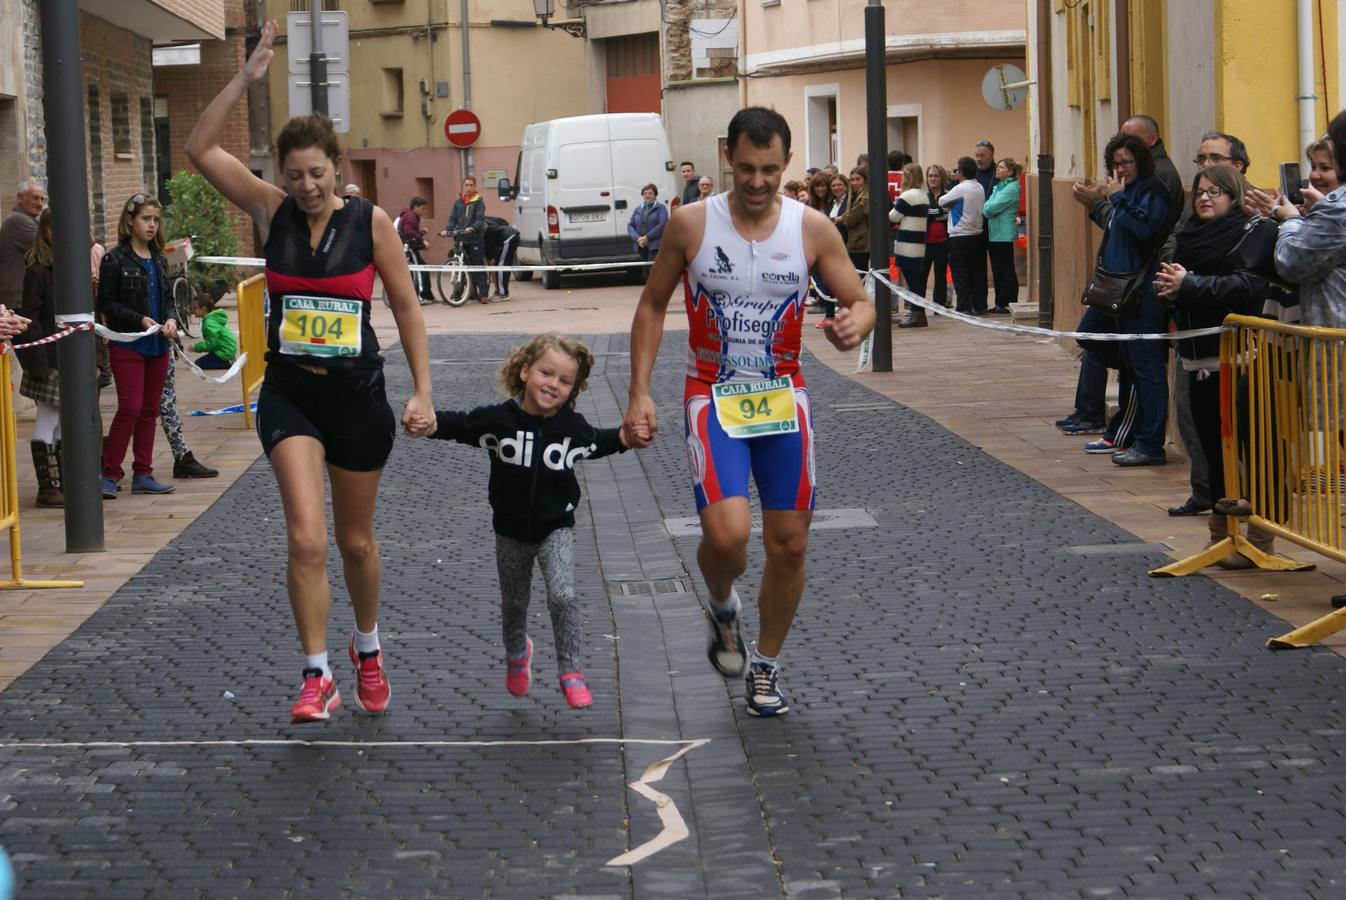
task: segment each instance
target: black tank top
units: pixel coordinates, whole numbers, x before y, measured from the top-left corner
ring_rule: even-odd
[[[311,247],[309,222],[292,197],[287,196],[273,217],[264,249],[268,298],[267,360],[333,367],[377,367],[382,365],[377,338],[369,320],[375,273],[372,231],[372,203],[362,198],[345,198],[344,206],[334,211],[316,251]],[[296,323],[302,331],[312,320],[292,311],[293,322],[283,352],[281,328],[287,296],[292,297],[290,305],[351,308],[351,304],[323,304],[323,298],[358,302],[359,352],[351,355],[325,355],[332,342],[325,335],[311,339],[310,352],[295,353]],[[327,329],[335,319],[329,319],[320,326]]]

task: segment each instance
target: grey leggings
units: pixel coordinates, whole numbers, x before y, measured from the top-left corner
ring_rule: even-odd
[[[540,543],[522,542],[496,533],[496,554],[502,600],[502,632],[507,655],[516,657],[524,654],[527,637],[527,614],[530,598],[534,559],[542,570],[556,646],[558,671],[561,675],[581,670],[581,632],[573,579],[573,530],[564,526],[555,530]]]

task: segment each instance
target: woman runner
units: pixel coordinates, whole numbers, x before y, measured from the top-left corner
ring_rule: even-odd
[[[402,421],[433,416],[424,324],[398,234],[384,211],[359,197],[339,198],[336,193],[341,152],[329,120],[319,115],[291,119],[275,141],[284,188],[266,183],[220,147],[219,139],[235,105],[267,72],[277,25],[268,21],[250,59],[204,111],[185,146],[192,163],[226,197],[252,217],[264,245],[269,301],[267,371],[258,402],[257,429],[277,480],[285,512],[288,546],[287,588],[305,658],[301,693],[290,711],[294,722],[325,721],[341,702],[328,661],[326,631],[331,599],[325,568],[327,552],[323,473],[324,463],[331,483],[334,530],[355,615],[355,632],[347,649],[357,673],[357,704],[368,713],[384,712],[390,696],[377,630],[381,561],[372,528],[380,473],[392,446],[396,422],[385,396],[381,354],[369,317],[375,272],[381,278],[415,382],[414,393],[404,406]]]

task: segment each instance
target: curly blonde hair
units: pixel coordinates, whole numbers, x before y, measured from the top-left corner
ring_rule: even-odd
[[[517,398],[524,391],[523,369],[531,366],[549,350],[554,350],[570,357],[576,361],[578,368],[574,386],[564,406],[568,409],[573,409],[578,396],[586,389],[588,377],[593,367],[594,357],[585,344],[573,338],[553,332],[536,335],[525,344],[513,347],[496,376],[506,394]]]

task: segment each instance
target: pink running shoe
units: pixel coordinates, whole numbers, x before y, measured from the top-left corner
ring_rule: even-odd
[[[369,714],[378,714],[386,711],[391,695],[391,688],[385,673],[381,650],[371,655],[366,654],[363,658],[356,652],[354,636],[352,636],[348,647],[350,658],[356,670],[357,682],[356,702],[360,709]]]
[[[563,674],[559,677],[561,689],[569,706],[576,709],[585,708],[591,705],[593,699],[584,676],[581,672],[577,671]]]
[[[505,660],[507,668],[506,681],[507,690],[512,696],[521,697],[526,695],[530,686],[531,680],[530,664],[533,650],[531,639],[526,639],[526,648],[523,657],[514,657],[506,656]]]
[[[341,699],[340,695],[331,676],[324,677],[320,669],[307,669],[303,671],[304,681],[300,696],[291,709],[292,723],[302,723],[328,720],[332,711],[340,707]]]

